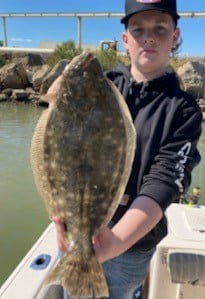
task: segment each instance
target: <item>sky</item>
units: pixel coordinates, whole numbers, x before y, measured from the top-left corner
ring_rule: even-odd
[[[77,27],[77,18],[32,18],[6,18],[6,22],[8,46],[15,47],[25,47],[34,48],[39,47],[41,41],[48,41],[61,43],[72,39],[76,44],[78,40]],[[36,0],[0,0],[0,14],[5,13],[30,13],[34,12],[39,13],[60,12],[64,13],[73,12],[77,13],[90,12],[124,12],[124,0]],[[120,18],[83,18],[82,23],[82,44],[91,44],[100,45],[101,40],[116,40],[118,43],[118,51],[124,51],[121,41],[121,34],[124,28],[120,22]],[[183,18],[179,20],[179,25],[183,42],[180,51],[180,55],[189,56],[205,56],[205,17],[197,18]],[[205,12],[205,0],[178,0],[178,12]],[[4,40],[3,19],[0,17],[0,40]]]

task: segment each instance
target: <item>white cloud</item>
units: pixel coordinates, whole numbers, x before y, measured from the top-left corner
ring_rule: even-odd
[[[8,40],[12,41],[19,42],[32,42],[32,39],[16,38],[11,38]]]

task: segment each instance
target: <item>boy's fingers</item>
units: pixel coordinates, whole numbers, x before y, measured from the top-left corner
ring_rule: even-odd
[[[52,219],[55,225],[57,234],[57,240],[59,249],[64,252],[66,251],[68,247],[66,242],[65,227],[64,223],[59,219],[61,218],[55,217]]]

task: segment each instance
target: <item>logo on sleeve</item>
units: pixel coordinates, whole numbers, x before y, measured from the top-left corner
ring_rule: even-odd
[[[182,147],[178,153],[179,161],[176,166],[177,172],[178,170],[178,175],[179,175],[177,180],[175,180],[175,182],[178,187],[181,193],[182,192],[184,191],[183,185],[183,182],[185,174],[185,165],[188,159],[188,156],[191,150],[191,143],[189,142]]]

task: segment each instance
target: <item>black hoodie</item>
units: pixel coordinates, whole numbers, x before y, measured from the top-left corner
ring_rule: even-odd
[[[121,65],[115,70],[106,72],[106,76],[116,85],[124,97],[127,104],[130,110],[137,133],[137,142],[135,158],[130,178],[125,193],[129,199],[126,205],[123,204],[119,206],[111,222],[116,223],[122,216],[137,196],[142,195],[148,196],[158,203],[163,213],[172,202],[177,202],[181,194],[187,190],[191,182],[191,171],[200,162],[200,155],[197,149],[197,143],[201,133],[202,112],[193,96],[181,90],[178,79],[174,73],[168,74],[150,81],[138,83],[133,80],[128,67]],[[163,217],[156,227],[142,239],[135,244],[131,249],[148,250],[155,246],[167,233],[166,219]]]

